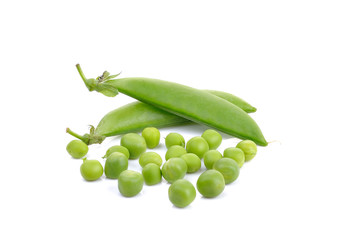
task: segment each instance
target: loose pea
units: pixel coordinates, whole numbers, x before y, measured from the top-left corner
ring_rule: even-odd
[[[67,151],[73,158],[78,159],[82,158],[83,157],[87,154],[88,150],[88,147],[83,141],[79,140],[71,140],[73,141],[69,142],[66,148]]]
[[[207,142],[209,146],[209,149],[217,149],[220,145],[222,141],[222,137],[221,134],[216,131],[212,129],[209,129],[203,132],[202,136]]]
[[[144,181],[142,174],[138,172],[131,170],[125,170],[119,175],[118,180],[118,188],[121,194],[126,197],[132,197],[136,195],[142,190]]]
[[[160,139],[160,133],[158,129],[154,127],[147,127],[142,131],[142,135],[144,138],[146,142],[147,147],[151,149],[156,148],[154,147],[158,146]]]
[[[146,184],[149,185],[154,185],[160,183],[162,179],[162,175],[160,167],[157,164],[153,163],[148,163],[142,170],[143,177]]]
[[[212,170],[207,170],[200,175],[197,181],[197,188],[200,193],[201,194],[205,197],[208,198],[212,198],[217,196],[222,193],[225,187],[225,181],[223,176],[219,171],[211,169]]]
[[[187,206],[193,202],[196,196],[196,191],[192,183],[185,179],[180,179],[176,181],[170,186],[168,191],[169,199],[176,207],[183,208]]]
[[[201,161],[199,157],[196,154],[192,153],[187,153],[181,156],[181,158],[186,161],[187,167],[187,173],[192,173],[196,172],[200,169],[201,165]]]
[[[204,156],[204,164],[207,169],[212,169],[215,162],[222,158],[222,157],[221,153],[217,150],[210,150],[206,152]]]
[[[226,184],[229,184],[235,181],[238,177],[240,172],[240,168],[235,160],[234,160],[230,158],[222,158],[220,159],[214,163],[213,168],[218,171],[223,175]]]
[[[239,148],[244,152],[245,156],[245,161],[248,161],[254,158],[257,152],[257,148],[256,143],[250,140],[244,140],[240,142],[239,142],[236,147]]]
[[[83,178],[88,181],[93,181],[99,179],[103,174],[103,168],[101,164],[98,160],[88,160],[85,158],[84,157],[83,162],[80,168],[80,171]]]
[[[130,156],[128,149],[124,147],[119,145],[115,145],[115,146],[110,147],[107,151],[104,157],[102,158],[107,158],[108,156],[114,152],[119,152],[124,154],[127,158],[128,160]]]
[[[116,179],[119,177],[120,173],[127,169],[128,167],[128,160],[126,156],[122,153],[118,152],[112,152],[108,157],[105,163],[104,170],[105,174],[107,178]]]
[[[178,133],[170,133],[166,136],[165,141],[166,148],[168,148],[174,145],[178,145],[184,147],[185,147],[185,141],[182,135]]]
[[[242,167],[245,161],[245,156],[243,151],[239,148],[234,147],[230,147],[230,148],[225,149],[223,155],[224,158],[231,158],[237,162],[240,168]]]
[[[166,180],[170,183],[172,183],[175,181],[184,177],[187,171],[187,165],[185,161],[181,158],[171,158],[163,164],[162,170],[162,174],[165,180]]]
[[[121,145],[128,149],[128,150],[130,154],[130,159],[137,159],[142,153],[146,151],[146,143],[144,138],[138,134],[134,133],[126,133],[121,139]]]
[[[200,159],[203,158],[204,154],[209,150],[209,147],[207,141],[203,138],[199,136],[195,137],[194,137],[189,140],[186,145],[186,149],[188,153],[193,153],[197,155]]]
[[[154,152],[144,152],[146,153],[142,153],[139,158],[139,164],[143,167],[144,167],[149,163],[154,163],[156,164],[160,167],[162,164],[162,159],[161,157],[158,153]]]
[[[187,153],[185,148],[181,146],[177,145],[172,145],[174,146],[169,147],[165,155],[165,159],[167,160],[174,157],[179,157]]]

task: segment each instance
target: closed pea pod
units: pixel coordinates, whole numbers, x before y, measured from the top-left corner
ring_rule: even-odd
[[[154,127],[159,128],[171,126],[175,126],[192,123],[190,120],[184,118],[147,104],[137,101],[136,101],[113,110],[108,113],[101,119],[96,128],[91,126],[89,134],[79,135],[67,128],[67,132],[73,136],[78,138],[89,145],[103,142],[106,137],[118,135],[133,132],[137,132],[147,127]],[[234,104],[241,107],[245,112],[254,112],[256,109],[238,97],[225,98],[231,94],[216,91],[219,97],[229,101]],[[177,143],[174,139],[173,144],[168,143],[167,147],[174,145],[180,145],[184,147],[185,143],[183,137],[179,134],[183,140],[178,139],[179,143]],[[167,141],[169,142],[170,137]]]
[[[97,91],[109,97],[114,97],[120,92],[148,104],[198,123],[206,125],[218,130],[239,138],[252,140],[258,144],[264,146],[268,145],[260,129],[254,120],[245,112],[240,108],[230,102],[205,91],[179,84],[156,79],[144,78],[127,78],[113,79],[117,76],[110,76],[108,72],[104,72],[102,76],[96,79],[86,79],[78,63],[76,66],[87,88],[91,91]]]

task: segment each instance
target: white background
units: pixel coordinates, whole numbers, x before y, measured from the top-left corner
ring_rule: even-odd
[[[336,96],[337,32],[337,10],[336,1],[285,0],[281,1],[173,1],[112,1],[5,1],[0,2],[0,16],[1,36],[0,42],[1,108],[1,168],[0,178],[1,194],[0,201],[1,239],[181,239],[185,238],[262,239],[336,239],[337,205],[336,188],[337,178],[336,147]],[[139,76],[163,79],[203,89],[216,89],[236,94],[258,108],[257,112],[251,115],[261,127],[268,141],[275,141],[267,147],[260,147],[256,158],[243,166],[239,179],[226,187],[222,195],[214,199],[203,199],[198,192],[195,202],[183,210],[172,206],[167,197],[168,184],[164,181],[160,185],[151,187],[145,186],[141,194],[134,198],[124,198],[118,193],[116,181],[104,179],[89,183],[82,179],[79,170],[82,161],[72,159],[65,150],[66,144],[73,138],[65,133],[66,126],[80,133],[87,133],[89,124],[96,125],[107,112],[134,100],[121,94],[114,98],[108,98],[100,94],[87,91],[75,68],[76,63],[81,64],[87,77],[96,77],[106,70],[115,73],[122,71],[122,77]],[[105,140],[104,144],[90,146],[88,158],[99,159],[110,145],[119,144],[119,136]],[[200,135],[205,128],[200,127],[162,129],[161,144],[165,135],[173,131],[181,132],[187,140],[193,136]],[[240,140],[225,136],[219,151],[234,145]],[[186,176],[194,184],[203,167],[199,173]],[[130,169],[140,170],[137,161],[130,162]],[[165,148],[162,144],[158,149],[164,158]]]

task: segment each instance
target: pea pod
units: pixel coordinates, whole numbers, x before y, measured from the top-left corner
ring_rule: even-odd
[[[259,145],[265,146],[268,144],[265,139],[260,129],[256,123],[247,113],[237,106],[208,92],[176,83],[156,79],[136,77],[130,78],[123,78],[115,79],[116,75],[110,76],[108,72],[104,72],[102,76],[95,79],[87,79],[84,75],[78,63],[76,66],[85,84],[90,91],[96,91],[110,97],[116,96],[120,92],[148,104],[195,122],[206,125],[233,136],[243,139],[249,139],[255,142]]]
[[[91,127],[91,133],[81,136],[73,132],[67,128],[67,132],[83,141],[87,144],[101,143],[105,137],[140,131],[147,127],[154,127],[159,128],[171,126],[175,126],[190,123],[191,121],[173,114],[167,112],[147,104],[137,101],[135,101],[107,113],[100,121],[96,128]],[[255,112],[256,108],[240,98],[228,93],[219,91],[205,90],[225,99],[240,107],[247,112]]]

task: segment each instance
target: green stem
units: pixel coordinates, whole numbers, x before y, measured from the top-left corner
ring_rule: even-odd
[[[76,67],[80,75],[84,82],[86,82],[87,79],[86,78],[80,66],[80,64],[76,64]]]
[[[67,127],[66,132],[75,137],[81,140],[86,143],[86,139],[82,136],[74,132],[68,128]]]

